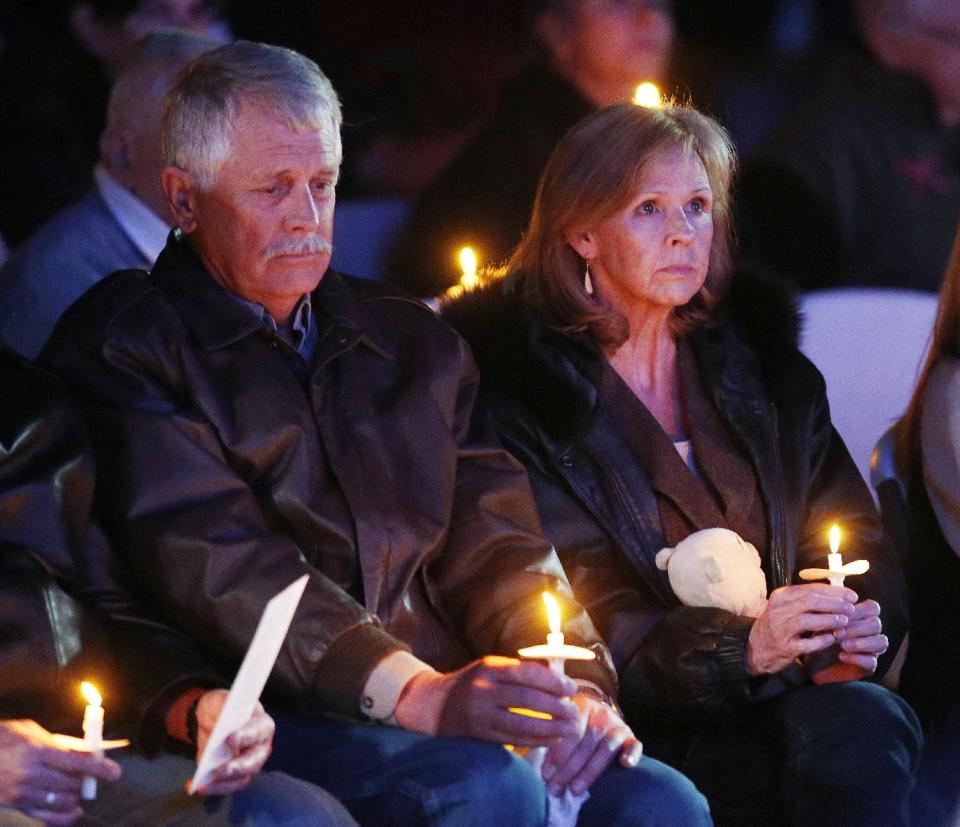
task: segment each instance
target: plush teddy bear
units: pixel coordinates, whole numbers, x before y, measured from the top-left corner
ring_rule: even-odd
[[[712,528],[694,532],[673,548],[664,548],[656,554],[655,561],[658,568],[667,571],[670,584],[678,598],[684,605],[719,608],[741,616],[757,617],[767,602],[766,579],[761,567],[760,556],[753,545],[743,540],[736,532],[723,528]]]

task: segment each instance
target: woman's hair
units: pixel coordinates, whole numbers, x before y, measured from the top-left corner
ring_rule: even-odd
[[[906,411],[896,426],[895,460],[898,471],[910,485],[922,485],[922,456],[920,448],[920,430],[923,401],[930,375],[940,359],[945,356],[960,358],[960,222],[958,228],[940,292],[938,306],[932,336],[932,342],[916,387]]]
[[[732,241],[730,190],[736,167],[736,154],[727,132],[714,120],[689,106],[672,102],[660,108],[648,108],[625,102],[600,109],[574,126],[557,145],[540,180],[529,227],[505,266],[506,273],[522,273],[525,297],[557,329],[566,334],[587,333],[603,348],[616,348],[627,339],[627,322],[623,317],[589,297],[584,290],[585,262],[566,240],[570,233],[597,225],[630,204],[649,165],[676,148],[696,155],[704,166],[713,194],[713,241],[705,284],[693,299],[674,313],[674,329],[678,332],[706,323],[725,287],[729,273]]]

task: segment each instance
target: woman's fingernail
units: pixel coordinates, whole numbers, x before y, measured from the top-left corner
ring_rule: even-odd
[[[574,782],[571,786],[571,790],[574,795],[580,795],[586,790],[586,786],[585,782],[579,780]]]
[[[549,786],[548,790],[551,796],[560,797],[563,793],[563,788],[560,784],[555,784]]]
[[[555,766],[548,764],[543,767],[541,775],[544,781],[549,781],[549,779],[553,777],[556,771]]]

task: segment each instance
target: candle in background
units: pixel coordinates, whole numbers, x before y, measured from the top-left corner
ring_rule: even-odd
[[[94,685],[85,681],[81,683],[81,691],[87,702],[85,709],[82,727],[84,736],[84,742],[92,754],[103,755],[103,729],[104,713],[101,696]],[[83,776],[81,795],[83,800],[95,800],[97,793],[97,778],[90,776]]]
[[[468,291],[473,289],[478,286],[479,280],[477,273],[477,260],[476,255],[472,248],[468,247],[463,247],[459,254],[459,258],[462,274],[460,279],[460,283],[463,288]]]
[[[649,108],[659,108],[662,104],[659,88],[654,84],[650,82],[644,82],[637,86],[633,95],[632,102],[637,105]]]
[[[841,535],[840,528],[836,523],[830,527],[828,536],[830,552],[828,555],[828,569],[832,572],[842,572],[843,568],[843,563],[842,556],[839,552],[840,539]],[[828,578],[831,585],[838,586],[843,586],[844,582],[844,575],[841,573]]]

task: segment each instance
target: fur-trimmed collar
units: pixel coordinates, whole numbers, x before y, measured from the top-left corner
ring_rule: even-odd
[[[525,306],[515,277],[493,281],[444,304],[441,315],[469,342],[480,370],[484,390],[499,397],[516,400],[537,414],[537,421],[555,440],[570,437],[594,408],[602,354],[589,339],[564,336],[551,329],[540,315]],[[800,332],[800,315],[793,296],[780,280],[748,270],[738,270],[732,277],[729,293],[717,310],[715,325],[690,333],[691,343],[702,367],[731,393],[753,393],[752,385],[781,364],[786,356],[795,354]]]

